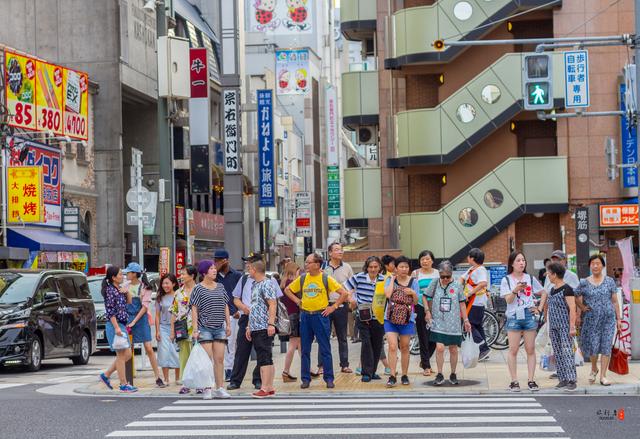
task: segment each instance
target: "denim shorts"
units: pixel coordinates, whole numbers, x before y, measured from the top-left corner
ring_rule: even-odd
[[[206,327],[199,328],[199,335],[198,342],[206,342],[217,341],[226,343],[227,339],[225,327],[223,326],[219,328],[204,328]]]
[[[389,320],[384,319],[384,325],[385,333],[392,332],[396,333],[400,336],[404,336],[409,335],[411,336],[415,334],[415,323],[413,322],[404,325],[392,324]]]
[[[505,327],[507,331],[528,331],[537,330],[538,324],[530,310],[526,309],[525,312],[525,318],[520,320],[516,319],[515,316],[509,317],[507,319],[506,325]]]
[[[111,351],[116,352],[112,347],[113,343],[116,333],[115,328],[110,320],[108,320],[105,325],[105,329],[107,340],[110,347]],[[118,322],[118,325],[123,335],[129,339],[127,329],[124,323]]]

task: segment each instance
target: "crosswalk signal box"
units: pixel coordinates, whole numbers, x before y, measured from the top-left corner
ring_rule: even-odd
[[[552,77],[553,73],[552,64],[552,57],[548,54],[533,54],[523,56],[523,88],[524,106],[525,110],[547,110],[553,108],[553,100]]]

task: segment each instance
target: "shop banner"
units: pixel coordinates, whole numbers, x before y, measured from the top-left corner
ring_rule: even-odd
[[[64,134],[72,138],[83,140],[88,140],[88,74],[69,69],[63,69],[63,76],[64,102]]]
[[[623,264],[623,272],[621,278],[621,285],[625,298],[630,303],[631,299],[630,281],[634,274],[634,262],[633,239],[632,237],[628,237],[621,240],[615,241],[621,253]]]
[[[207,50],[204,48],[190,48],[190,87],[191,91],[190,96],[192,98],[208,98],[208,91],[209,89],[208,84],[207,61]]]
[[[260,190],[259,207],[275,207],[275,202],[274,165],[273,128],[273,122],[272,118],[273,112],[273,90],[257,90],[258,110],[258,147],[259,169],[259,186]]]
[[[41,131],[48,131],[52,132],[56,135],[64,135],[63,118],[63,68],[59,66],[39,61],[36,64],[36,95],[37,117],[37,129]]]
[[[341,211],[340,176],[340,171],[338,166],[328,166],[327,170],[328,188],[327,192],[328,202],[328,230],[341,230]]]
[[[160,247],[159,252],[159,264],[158,271],[161,277],[166,274],[170,272],[170,247]]]
[[[44,221],[42,225],[57,227],[62,227],[61,190],[61,172],[62,168],[61,153],[59,149],[55,147],[36,142],[30,141],[16,137],[9,137],[7,140],[10,153],[8,160],[10,166],[37,166],[42,168],[43,184]],[[25,147],[28,148],[28,154],[23,163],[18,160],[21,152]]]
[[[246,9],[249,22],[249,31],[268,33],[276,35],[294,35],[304,33],[310,33],[312,28],[313,0],[247,0],[247,5]]]
[[[326,113],[325,115],[327,139],[327,164],[330,166],[339,166],[339,135],[340,131],[338,122],[337,105],[337,95],[336,90],[332,85],[325,88],[325,109]]]
[[[44,218],[42,168],[38,166],[22,166],[18,167],[7,167],[8,219],[8,223],[42,223]]]
[[[32,58],[8,51],[5,51],[5,77],[6,81],[5,94],[5,101],[10,116],[8,124],[14,127],[35,130],[37,126],[35,90],[36,86],[36,60]]]
[[[225,148],[224,152],[225,168],[225,173],[236,173],[240,172],[240,157],[239,146],[241,142],[239,130],[239,120],[238,107],[239,91],[232,89],[226,89],[223,91],[224,131],[224,136]]]
[[[276,90],[278,95],[306,95],[310,87],[310,81],[308,80],[309,72],[309,49],[288,49],[286,50],[276,50],[276,72],[277,86]]]
[[[177,277],[185,266],[185,258],[186,260],[185,251],[183,250],[176,250],[176,262],[175,273]]]
[[[638,226],[638,204],[619,204],[617,205],[599,205],[600,215],[600,219],[599,224],[601,228],[621,227],[622,228],[632,228]]]

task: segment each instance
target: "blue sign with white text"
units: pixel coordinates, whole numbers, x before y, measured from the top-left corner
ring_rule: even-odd
[[[259,207],[275,207],[275,193],[276,187],[275,183],[273,135],[273,122],[272,118],[273,114],[273,90],[257,90],[257,98],[258,104],[257,108],[258,118],[258,147],[259,169]]]
[[[621,158],[623,164],[634,164],[637,160],[637,130],[635,126],[631,125],[626,116],[621,116]],[[621,175],[624,188],[635,188],[638,184],[637,167],[621,168]],[[624,82],[620,86],[620,111],[626,112],[626,107],[624,99],[626,90],[626,86]]]

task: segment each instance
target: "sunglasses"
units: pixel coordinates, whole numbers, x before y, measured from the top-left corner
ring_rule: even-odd
[[[440,275],[440,279],[450,279],[453,277],[450,275]]]

